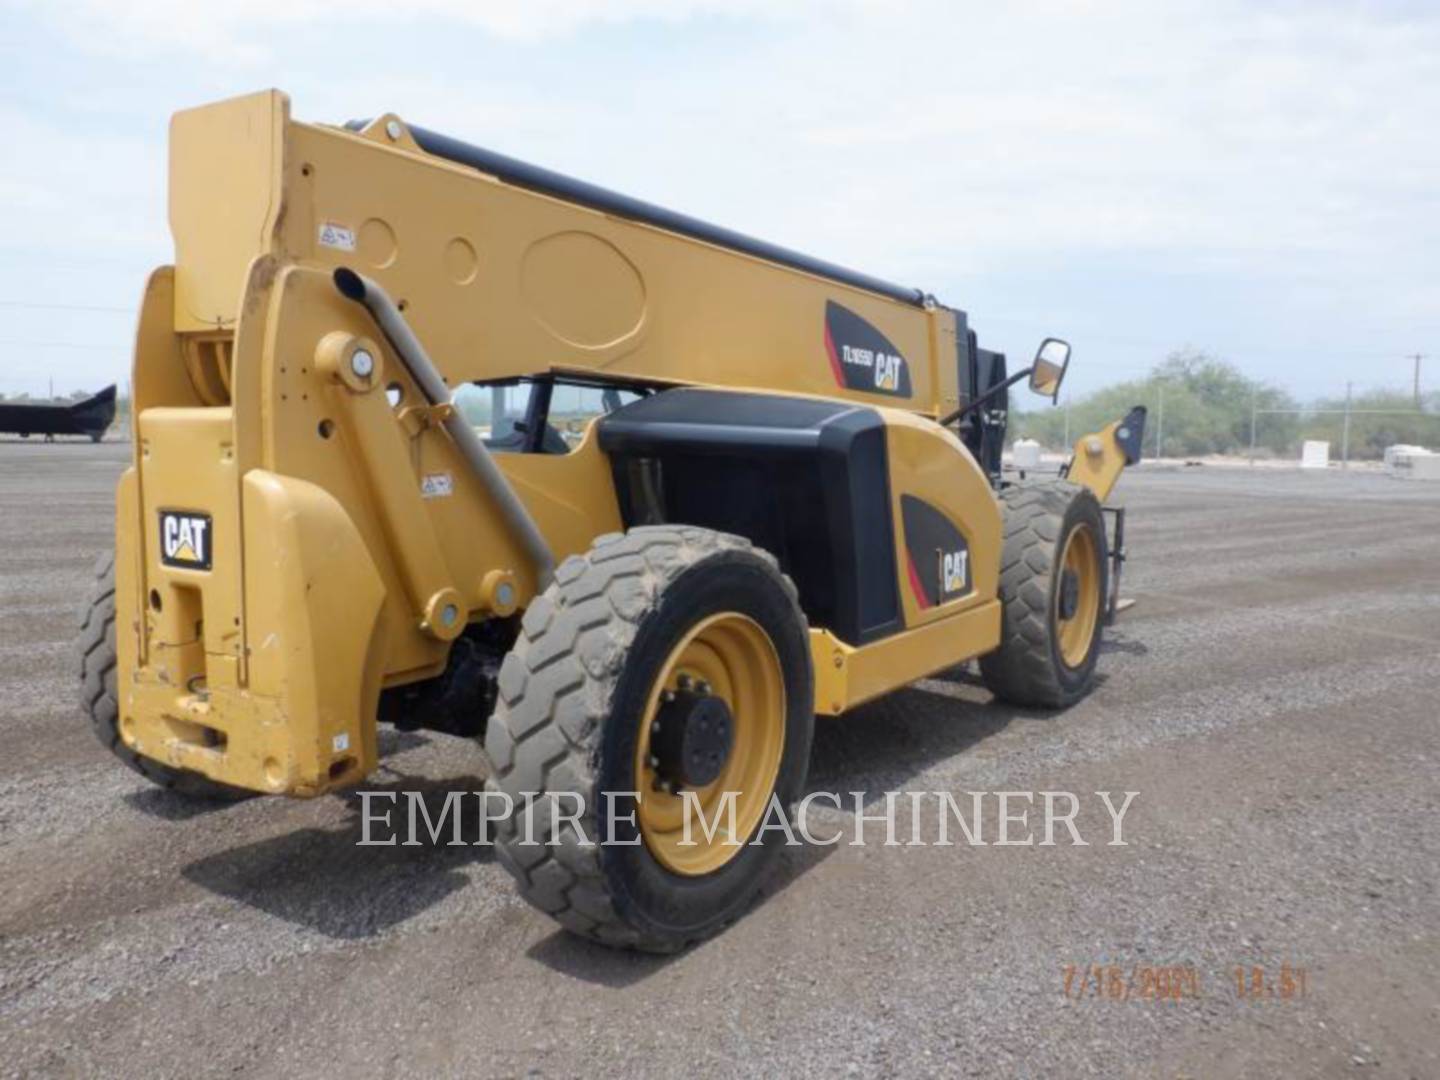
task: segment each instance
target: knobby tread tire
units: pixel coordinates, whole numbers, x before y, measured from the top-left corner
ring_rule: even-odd
[[[115,638],[115,592],[113,551],[97,559],[91,592],[82,615],[81,629],[76,644],[81,691],[80,704],[101,744],[130,768],[158,786],[191,798],[228,801],[247,797],[250,792],[217,783],[197,774],[171,768],[134,752],[121,739],[119,731],[119,706],[117,686],[117,656]]]
[[[600,844],[583,844],[570,821],[557,822],[554,804],[537,798],[526,815],[525,792],[584,792],[588,797],[582,824],[591,841],[603,835],[598,795],[601,735],[622,668],[641,624],[658,607],[667,588],[685,572],[708,559],[739,551],[759,562],[782,586],[803,629],[795,585],[781,573],[774,557],[739,536],[679,525],[635,527],[627,532],[601,535],[586,555],[569,557],[557,569],[554,583],[524,612],[520,638],[501,666],[498,703],[486,729],[485,748],[493,769],[485,787],[514,799],[515,813],[494,827],[497,859],[513,876],[523,898],[573,932],[611,946],[661,953],[676,952],[718,931],[752,904],[762,882],[726,922],[687,938],[647,932],[623,911],[603,866]],[[538,844],[520,844],[528,824]]]
[[[1091,491],[1066,480],[1014,484],[1000,492],[1004,522],[999,594],[1002,605],[1002,631],[1000,647],[980,659],[981,674],[987,687],[1001,699],[1020,706],[1056,708],[1072,705],[1089,691],[1103,622],[1103,606],[1107,582],[1106,538],[1100,505]],[[1059,655],[1051,612],[1063,537],[1068,519],[1079,517],[1085,517],[1094,530],[1100,564],[1101,615],[1095,631],[1096,642],[1083,666],[1074,672],[1066,669]]]

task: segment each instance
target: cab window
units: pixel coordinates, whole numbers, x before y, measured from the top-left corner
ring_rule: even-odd
[[[590,421],[643,397],[649,391],[639,388],[584,384],[555,380],[525,380],[486,384],[468,384],[458,389],[454,396],[456,406],[481,435],[488,448],[496,452],[565,454],[579,444]]]

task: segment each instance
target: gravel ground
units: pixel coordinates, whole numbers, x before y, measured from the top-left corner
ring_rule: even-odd
[[[1121,483],[1131,514],[1127,593],[1139,602],[1108,636],[1097,692],[1066,713],[1040,714],[997,706],[965,672],[948,672],[817,729],[811,786],[849,792],[943,791],[1070,790],[1085,797],[1077,823],[1092,846],[1019,847],[851,846],[793,849],[766,902],[718,939],[671,960],[619,954],[567,937],[519,901],[484,847],[358,847],[358,800],[351,796],[198,808],[151,788],[105,755],[77,714],[69,642],[91,561],[109,541],[113,486],[126,446],[0,444],[0,1074],[162,1075],[307,1073],[352,1075],[877,1074],[1440,1076],[1440,836],[1425,824],[1439,811],[1440,486],[1354,474],[1140,467]],[[391,733],[374,789],[477,790],[483,763],[468,742]],[[1190,967],[1198,996],[1167,1000],[1075,996],[1091,965]],[[1304,996],[1241,999],[1232,971],[1259,965],[1276,987],[1284,964],[1305,973]],[[1093,791],[1138,791],[1116,848]],[[815,829],[850,828],[850,815],[826,810]],[[935,839],[934,811],[921,817],[919,839]]]

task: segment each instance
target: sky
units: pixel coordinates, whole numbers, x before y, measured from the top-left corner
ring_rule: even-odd
[[[762,0],[385,0],[260,0],[247,4],[185,0],[0,0],[0,119],[9,148],[0,167],[0,394],[68,392],[126,380],[136,308],[147,271],[172,257],[165,215],[166,125],[174,110],[272,86],[290,93],[296,118],[333,123],[390,110],[413,122],[894,281],[917,286],[968,312],[983,344],[1026,360],[1046,334],[1073,342],[1067,397],[1142,374],[1176,348],[1202,348],[1304,399],[1380,387],[1409,388],[1415,352],[1425,353],[1425,388],[1440,384],[1440,4],[1421,2],[987,2]]]

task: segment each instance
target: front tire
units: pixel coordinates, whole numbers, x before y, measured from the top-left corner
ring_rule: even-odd
[[[980,659],[981,674],[988,688],[1006,703],[1054,708],[1070,706],[1090,692],[1098,656],[1108,584],[1107,542],[1101,505],[1090,490],[1064,481],[1014,485],[1000,493],[1005,522],[999,593],[1002,606],[1002,634],[1000,647]]]
[[[792,583],[781,574],[774,558],[738,537],[686,526],[656,526],[600,537],[588,554],[567,559],[557,570],[555,583],[525,612],[520,639],[501,667],[498,704],[484,742],[494,770],[486,789],[509,795],[516,811],[496,828],[496,851],[527,900],[572,931],[608,944],[667,953],[709,936],[740,916],[754,900],[775,860],[783,831],[764,829],[773,797],[785,811],[803,792],[813,728],[813,684],[807,626]],[[721,830],[708,842],[696,818],[691,845],[681,844],[680,814],[686,787],[713,822],[728,791],[734,791],[737,844],[727,843]],[[571,791],[584,800],[578,829],[562,816],[577,809]],[[703,743],[715,724],[728,735],[724,746]],[[685,753],[677,752],[677,732],[686,733]]]

